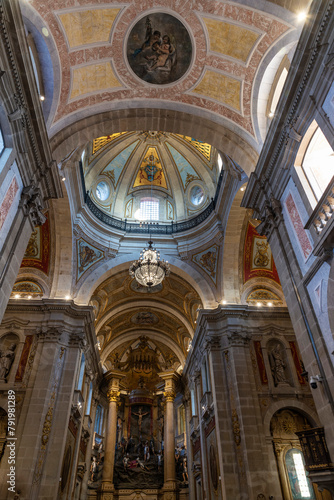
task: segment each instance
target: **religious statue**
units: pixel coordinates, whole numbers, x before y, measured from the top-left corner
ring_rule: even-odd
[[[285,374],[285,364],[281,350],[280,344],[276,344],[276,345],[272,350],[270,355],[270,359],[271,363],[273,379],[276,386],[280,383],[287,383],[287,380]]]
[[[90,480],[93,481],[95,480],[95,476],[98,468],[98,464],[96,460],[96,457],[94,456],[91,463],[90,472]]]
[[[117,443],[121,441],[122,437],[122,432],[124,419],[122,419],[119,415],[117,418],[117,440],[116,438]]]
[[[6,380],[7,375],[8,375],[13,362],[15,357],[15,354],[16,344],[11,344],[8,349],[1,351],[0,352],[0,380]]]
[[[186,456],[183,460],[183,469],[182,474],[183,480],[184,482],[188,482],[188,469],[187,464],[187,460]]]
[[[142,422],[143,417],[148,414],[148,412],[144,413],[142,413],[142,409],[140,406],[138,413],[133,413],[133,415],[138,416],[138,424],[139,434],[141,434],[141,430]]]

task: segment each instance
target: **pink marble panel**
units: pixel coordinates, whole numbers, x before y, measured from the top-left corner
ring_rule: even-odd
[[[16,177],[14,177],[6,193],[2,203],[0,207],[0,229],[1,229],[6,219],[13,202],[15,198],[15,196],[19,188],[17,182]]]
[[[286,206],[288,212],[297,237],[299,242],[302,249],[305,260],[308,258],[312,251],[312,246],[310,242],[309,238],[304,228],[304,225],[302,221],[299,213],[291,193],[290,193],[285,202]]]
[[[114,4],[107,0],[95,0],[94,4],[89,0],[31,0],[31,4],[45,21],[56,43],[62,70],[61,88],[55,121],[60,120],[70,113],[108,101],[140,99],[165,99],[175,102],[182,102],[204,109],[233,121],[254,136],[251,115],[250,94],[257,70],[266,51],[278,38],[290,28],[286,23],[263,13],[238,5],[211,0],[194,0],[181,2],[180,0],[167,0],[160,4],[161,9],[181,17],[190,30],[194,38],[196,56],[191,69],[186,78],[170,87],[157,89],[136,78],[129,69],[124,58],[123,45],[130,25],[147,11],[160,6],[150,0],[133,0],[126,4],[113,26],[111,42],[101,46],[77,49],[69,53],[67,44],[58,19],[54,12],[64,8],[68,9],[81,7],[90,9],[94,6]],[[247,67],[236,61],[231,61],[223,56],[209,53],[202,25],[197,13],[204,16],[210,14],[229,20],[239,22],[262,31],[264,35],[251,57]],[[102,91],[93,96],[84,96],[74,101],[69,101],[71,85],[71,66],[95,62],[101,59],[111,59],[118,76],[124,84],[124,90]],[[205,65],[217,69],[243,80],[245,92],[243,96],[243,114],[230,110],[223,105],[188,92],[197,84],[203,72]]]

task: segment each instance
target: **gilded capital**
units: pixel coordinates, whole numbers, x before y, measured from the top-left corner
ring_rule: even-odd
[[[120,391],[115,390],[111,389],[108,389],[107,393],[107,397],[109,402],[117,402],[120,395]]]
[[[167,402],[173,402],[176,396],[176,394],[174,390],[168,390],[164,392],[164,396]]]

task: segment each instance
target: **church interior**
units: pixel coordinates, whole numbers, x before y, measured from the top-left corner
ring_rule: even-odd
[[[334,219],[334,0],[125,0],[0,0],[0,499],[29,500],[330,500],[334,498]]]

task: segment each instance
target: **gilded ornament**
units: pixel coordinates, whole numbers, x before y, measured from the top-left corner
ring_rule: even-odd
[[[53,407],[49,407],[48,411],[45,418],[42,432],[42,436],[41,440],[42,442],[42,446],[44,446],[45,447],[48,441],[52,423],[53,415]]]
[[[120,391],[115,390],[111,389],[110,388],[107,392],[107,397],[109,402],[117,402],[120,395]]]
[[[269,259],[268,250],[269,244],[268,242],[260,241],[262,242],[257,241],[256,243],[257,249],[254,259],[254,265],[257,267],[266,267],[269,263]]]
[[[176,396],[176,394],[174,390],[168,390],[164,392],[164,396],[167,402],[173,402]]]
[[[33,258],[37,256],[39,251],[38,248],[38,244],[37,239],[39,234],[37,229],[35,229],[31,235],[31,236],[28,243],[26,251],[24,255],[24,258]]]
[[[240,427],[239,421],[236,409],[233,409],[232,412],[232,425],[234,437],[234,440],[237,446],[239,446],[241,442]]]

